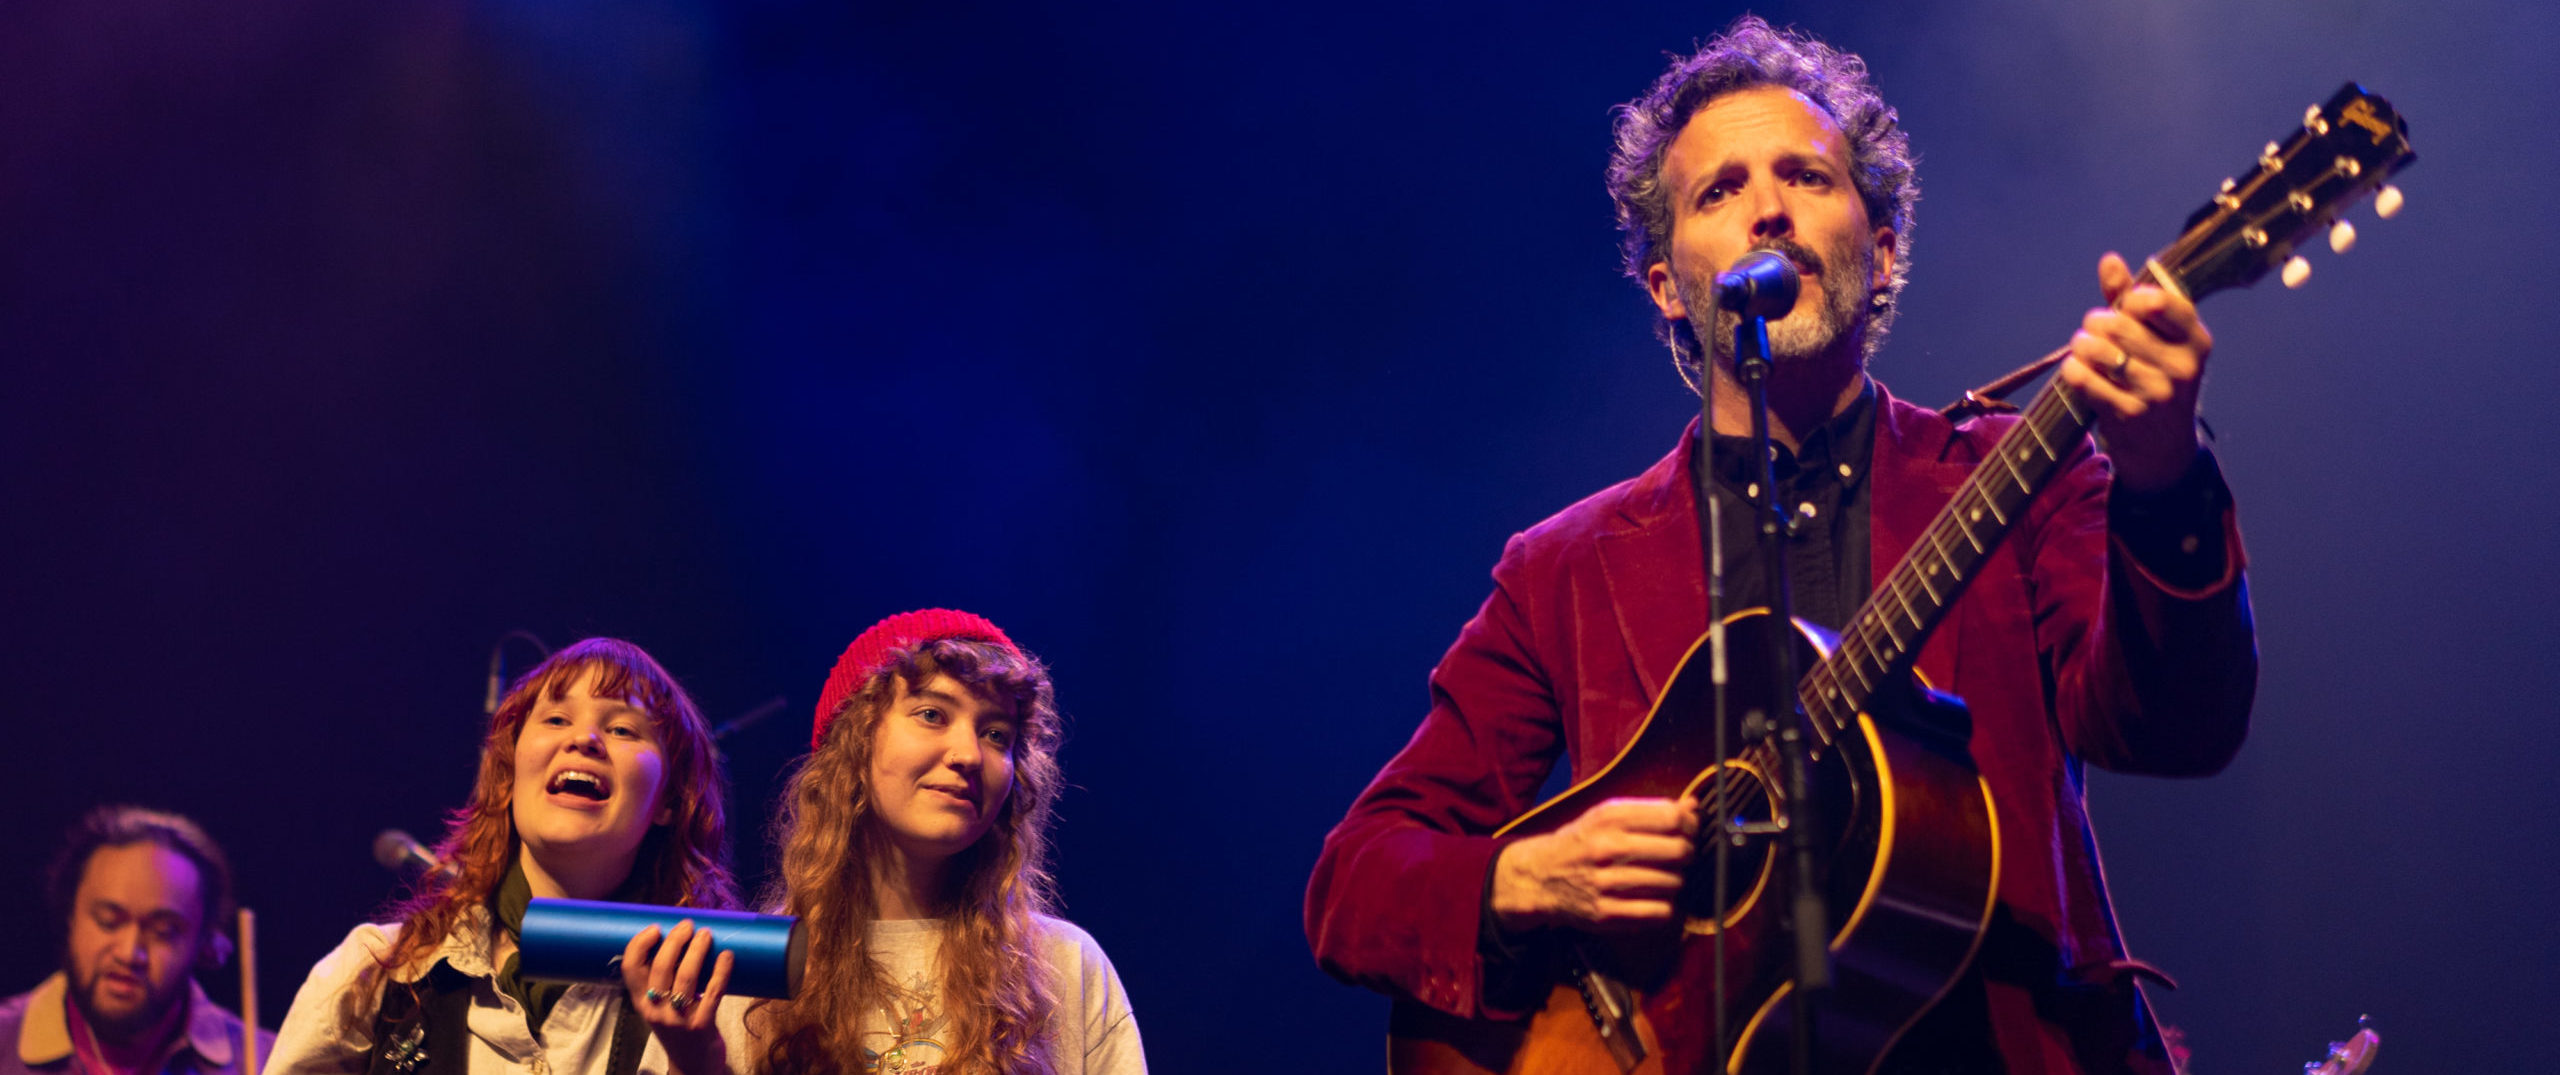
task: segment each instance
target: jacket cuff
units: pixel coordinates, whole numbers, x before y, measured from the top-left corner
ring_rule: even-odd
[[[2133,493],[2118,485],[2111,486],[2108,499],[2109,527],[2114,542],[2142,575],[2161,590],[2190,599],[2209,595],[2232,583],[2243,562],[2232,512],[2233,498],[2211,449],[2201,446],[2186,472],[2169,488],[2151,493]]]
[[[1478,985],[1477,1005],[1486,1018],[1504,1019],[1521,1017],[1542,1007],[1553,968],[1548,965],[1536,932],[1516,934],[1502,928],[1493,908],[1494,875],[1501,854],[1499,845],[1486,868],[1480,908],[1477,953],[1482,970]]]

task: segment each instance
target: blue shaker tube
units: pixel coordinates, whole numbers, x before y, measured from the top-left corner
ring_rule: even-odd
[[[723,951],[735,953],[728,994],[789,1000],[797,993],[806,960],[806,938],[796,917],[666,906],[568,899],[532,898],[521,927],[519,973],[526,978],[621,984],[620,960],[632,937],[653,923],[667,933],[686,918],[713,935],[712,961]],[[703,982],[707,982],[712,963],[705,961]]]

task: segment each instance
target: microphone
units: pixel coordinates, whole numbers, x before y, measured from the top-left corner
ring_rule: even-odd
[[[1785,255],[1769,250],[1758,250],[1744,255],[1714,281],[1718,305],[1723,309],[1749,317],[1776,319],[1787,315],[1797,301],[1800,279],[1796,267]]]
[[[377,835],[372,846],[373,856],[379,865],[406,879],[418,877],[442,869],[442,864],[410,834],[400,829],[386,829]]]

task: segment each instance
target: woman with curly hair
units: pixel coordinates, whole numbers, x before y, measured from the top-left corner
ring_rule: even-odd
[[[817,704],[811,754],[791,778],[774,826],[781,870],[772,903],[803,920],[811,940],[801,990],[794,1000],[761,1004],[745,1016],[758,1075],[867,1072],[885,1075],[1142,1074],[1145,1060],[1124,989],[1097,943],[1078,927],[1053,916],[1046,833],[1061,778],[1054,754],[1062,733],[1047,670],[992,623],[968,613],[933,608],[894,616],[863,632],[840,657]]]
[[[269,1074],[370,1072],[374,1075],[662,1075],[673,1068],[648,1023],[693,1000],[652,996],[639,1004],[620,987],[526,981],[517,974],[517,933],[531,897],[562,897],[712,908],[736,907],[736,888],[728,869],[722,786],[709,727],[693,702],[658,663],[630,643],[598,637],[564,648],[516,681],[492,717],[471,801],[455,812],[436,854],[441,863],[386,923],[361,925],[314,968],[287,1015],[266,1070]]]

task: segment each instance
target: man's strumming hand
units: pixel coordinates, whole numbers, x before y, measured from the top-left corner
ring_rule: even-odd
[[[1671,921],[1683,873],[1694,853],[1700,811],[1694,802],[1669,799],[1620,798],[1602,802],[1553,832],[1526,837],[1506,845],[1497,856],[1490,895],[1492,910],[1503,931],[1515,933],[1555,925],[1597,932]]]

